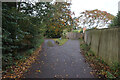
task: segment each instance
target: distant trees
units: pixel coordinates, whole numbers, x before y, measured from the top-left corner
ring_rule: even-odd
[[[111,22],[110,21],[115,17],[109,13],[105,12],[107,11],[102,11],[95,9],[97,10],[88,10],[90,11],[87,10],[83,12],[81,12],[80,16],[78,18],[81,24],[88,27],[93,27],[98,28],[96,27],[101,27],[101,24],[105,24],[103,23],[107,24]]]

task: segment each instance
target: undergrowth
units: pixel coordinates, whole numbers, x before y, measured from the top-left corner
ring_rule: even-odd
[[[32,48],[28,49],[24,51],[22,51],[18,53],[13,56],[12,54],[4,54],[2,57],[2,62],[3,64],[2,67],[3,65],[2,70],[2,74],[4,75],[9,72],[9,73],[13,73],[13,70],[11,68],[18,65],[20,62],[24,62],[28,57],[32,55],[35,50],[42,44],[44,40],[43,39],[39,39],[41,40],[38,40],[38,44],[37,44]]]
[[[109,65],[105,62],[104,61],[102,58],[96,55],[95,54],[90,48],[90,46],[85,43],[81,38],[80,40],[80,47],[83,55],[86,59],[86,60],[90,65],[93,69],[93,73],[96,77],[101,78],[120,78],[120,63],[115,62],[115,63],[112,64],[114,65]]]

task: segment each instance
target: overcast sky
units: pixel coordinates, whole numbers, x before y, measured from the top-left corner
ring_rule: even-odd
[[[117,15],[118,11],[118,3],[120,0],[72,0],[71,10],[75,12],[75,15],[76,17],[79,16],[79,13],[86,10],[90,10],[99,9],[99,10],[106,11],[111,14],[116,15]]]

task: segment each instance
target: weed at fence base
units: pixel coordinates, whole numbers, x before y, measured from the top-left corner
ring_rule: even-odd
[[[81,38],[80,40],[80,45],[81,51],[86,60],[90,65],[93,69],[93,72],[96,77],[101,78],[120,78],[120,64],[118,63],[113,63],[113,65],[109,66],[108,64],[107,66],[107,62],[106,64],[103,59],[100,57],[96,55],[95,54],[90,48],[91,47],[86,44],[85,43]]]

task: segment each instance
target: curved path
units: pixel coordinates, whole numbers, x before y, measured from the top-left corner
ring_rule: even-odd
[[[31,67],[24,75],[25,78],[55,78],[53,77],[62,78],[94,78],[94,76],[90,74],[91,70],[92,70],[87,63],[85,63],[84,59],[80,52],[80,47],[79,40],[68,40],[63,46],[59,46],[55,44],[53,40],[48,39],[46,40],[45,40],[42,51],[40,52],[36,61],[36,62],[31,65]],[[47,42],[50,41],[55,45],[52,47],[48,47],[48,46]]]

